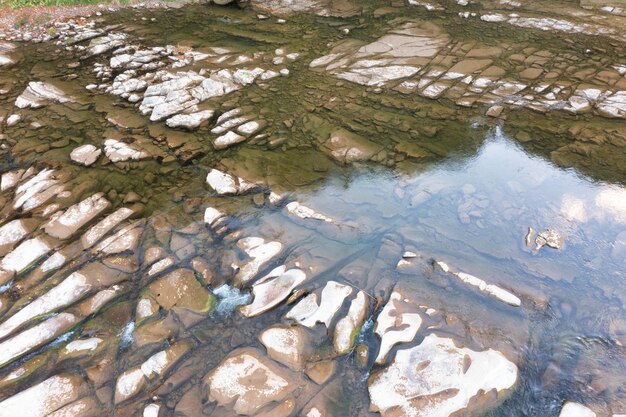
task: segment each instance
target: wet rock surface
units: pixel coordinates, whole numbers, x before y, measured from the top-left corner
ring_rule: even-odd
[[[388,2],[326,2],[253,1],[246,7],[202,4],[158,10],[139,6],[72,21],[51,23],[45,36],[15,31],[0,34],[0,389],[0,416],[225,416],[393,416],[622,415],[626,409],[623,381],[626,338],[624,280],[626,206],[624,12],[619,8],[583,8],[567,2]]]

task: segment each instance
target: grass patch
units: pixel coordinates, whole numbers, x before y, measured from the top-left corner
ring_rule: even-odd
[[[110,3],[110,1],[102,0],[8,0],[8,5],[12,8],[18,8],[40,6],[58,6],[81,5],[99,4],[106,3]]]

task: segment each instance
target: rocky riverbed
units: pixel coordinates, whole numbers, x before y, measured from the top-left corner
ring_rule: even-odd
[[[245,4],[162,4],[152,8],[141,5],[53,23],[39,30],[13,29],[0,34],[0,417],[199,416],[376,416],[392,417],[517,416],[623,416],[626,412],[626,290],[626,8],[615,6],[582,7],[566,1],[316,1],[254,0]]]

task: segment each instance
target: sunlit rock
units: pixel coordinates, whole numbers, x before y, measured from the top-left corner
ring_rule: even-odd
[[[111,236],[104,239],[98,244],[95,246],[94,251],[101,252],[112,255],[127,251],[134,252],[138,245],[143,229],[143,224],[140,220],[123,227]]]
[[[212,207],[209,207],[205,209],[204,217],[204,221],[208,226],[212,227],[221,219],[225,217],[223,213],[216,209]]]
[[[15,101],[15,106],[19,108],[39,108],[44,106],[47,101],[65,103],[73,100],[72,98],[67,96],[62,90],[48,83],[34,81],[29,83],[26,89]]]
[[[349,353],[353,347],[357,336],[365,319],[368,307],[368,302],[366,293],[362,291],[359,291],[354,299],[351,303],[347,315],[338,321],[334,333],[334,347],[336,352],[341,355]]]
[[[392,364],[371,376],[368,382],[372,411],[380,412],[382,416],[445,417],[461,413],[466,414],[484,411],[487,405],[491,405],[502,396],[504,391],[511,389],[517,381],[518,374],[517,367],[500,353],[491,349],[479,352],[464,348],[457,347],[452,339],[444,338],[431,334],[426,337],[421,344],[415,347],[398,351]],[[492,391],[497,392],[497,396],[491,395]]]
[[[283,265],[272,271],[267,276],[260,279],[253,285],[252,290],[254,299],[252,303],[242,307],[239,310],[242,315],[246,317],[252,317],[257,316],[271,309],[279,304],[288,297],[292,290],[306,280],[306,275],[301,269],[293,269],[287,270]]]
[[[246,140],[246,137],[238,134],[232,131],[225,132],[225,134],[215,138],[213,143],[216,150],[221,150],[233,146]]]
[[[257,410],[269,404],[282,401],[297,388],[298,384],[294,383],[295,379],[288,371],[267,359],[257,350],[253,348],[247,348],[232,352],[220,365],[206,375],[204,381],[208,388],[208,395],[209,401],[215,401],[219,404],[225,406],[232,405],[233,410],[238,414],[249,415],[255,414]]]
[[[48,223],[43,226],[46,233],[58,239],[66,239],[74,234],[83,226],[96,217],[105,210],[110,207],[111,203],[103,197],[103,193],[98,193],[89,197],[77,204],[70,207],[63,213],[53,217]]]
[[[4,257],[0,262],[0,269],[7,271],[12,271],[18,274],[24,271],[33,264],[51,251],[53,248],[52,244],[43,237],[36,237],[25,241],[24,241]]]
[[[74,303],[95,290],[99,285],[112,285],[122,280],[126,275],[120,272],[110,270],[98,262],[94,262],[84,266],[81,270],[74,272],[50,290],[34,300],[0,324],[0,337],[6,336],[33,319],[47,314]]]
[[[58,194],[64,191],[64,187],[57,178],[55,171],[48,169],[44,169],[31,178],[21,183],[16,187],[13,208],[17,210],[21,208],[24,211],[28,211],[40,206]]]
[[[261,267],[282,252],[283,246],[280,242],[273,241],[266,243],[264,239],[256,237],[250,237],[239,240],[238,245],[251,259],[240,267],[235,277],[237,281],[244,283],[248,282],[257,275]]]
[[[88,145],[83,145],[76,148],[70,153],[70,158],[72,161],[85,166],[89,166],[96,162],[102,152],[102,150],[90,144],[86,144]]]
[[[89,56],[93,56],[101,54],[124,45],[127,43],[127,35],[124,33],[114,32],[101,37],[96,38],[91,40],[88,47]]]
[[[35,229],[37,222],[32,219],[17,219],[8,222],[0,226],[0,256],[4,255],[19,242],[30,234]]]
[[[0,367],[10,363],[15,360],[41,346],[51,341],[75,325],[77,320],[74,315],[66,313],[60,313],[33,327],[28,329],[5,341],[0,344]]]
[[[55,411],[85,395],[89,385],[80,377],[76,375],[66,374],[59,374],[51,377],[43,381],[0,402],[0,417],[13,417],[17,416],[44,417],[48,416]]]
[[[303,368],[305,360],[305,348],[309,346],[309,339],[307,334],[301,327],[295,326],[274,326],[265,330],[260,334],[259,339],[266,348],[269,357],[289,367],[295,371]]]
[[[560,412],[559,417],[595,417],[598,415],[590,409],[583,405],[579,403],[573,402],[566,402],[562,408]]]
[[[133,214],[133,210],[123,207],[110,214],[90,228],[81,236],[81,243],[84,249],[88,249],[96,243],[116,226]]]
[[[147,151],[140,149],[133,145],[113,139],[107,139],[104,143],[104,151],[106,156],[113,162],[122,162],[130,160],[140,160],[150,158],[151,156]]]
[[[166,121],[167,126],[174,128],[180,128],[193,129],[197,128],[204,122],[212,118],[215,112],[211,110],[206,110],[202,111],[188,114],[179,114],[169,118]]]
[[[219,195],[242,194],[257,188],[257,185],[246,181],[241,178],[237,177],[231,175],[216,169],[212,169],[208,174],[206,180],[209,186]]]
[[[191,347],[190,343],[183,341],[172,345],[172,346],[153,355],[138,367],[123,372],[118,378],[115,387],[115,403],[117,404],[129,399],[138,394],[148,383],[157,379],[163,376]]]
[[[328,281],[321,294],[319,307],[317,304],[313,305],[314,299],[308,297],[300,301],[292,310],[287,317],[292,318],[304,326],[312,328],[318,323],[323,323],[328,329],[332,320],[343,304],[345,299],[353,292],[352,287],[333,281]]]
[[[379,335],[381,339],[381,343],[378,354],[375,361],[380,364],[384,363],[389,352],[396,344],[404,342],[409,342],[413,340],[422,323],[422,317],[417,313],[418,309],[416,305],[408,299],[404,298],[401,293],[397,291],[393,291],[387,303],[382,310],[376,320],[374,332]]]

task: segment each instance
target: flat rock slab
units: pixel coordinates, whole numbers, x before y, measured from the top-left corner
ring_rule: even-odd
[[[228,406],[232,404],[233,409],[237,414],[252,415],[261,408],[269,404],[282,401],[300,385],[297,377],[264,356],[259,350],[252,348],[246,348],[232,352],[217,368],[208,373],[204,379],[209,391],[208,397],[210,401],[217,401],[219,405]]]
[[[494,400],[491,391],[501,392],[510,389],[515,385],[518,375],[517,367],[500,353],[491,349],[479,352],[464,348],[457,347],[452,339],[439,337],[430,333],[419,346],[398,351],[392,364],[387,368],[373,375],[368,382],[371,401],[371,410],[380,412],[383,417],[409,416],[414,417],[448,417],[452,415],[469,415],[473,412],[478,412],[477,404],[483,407]]]

